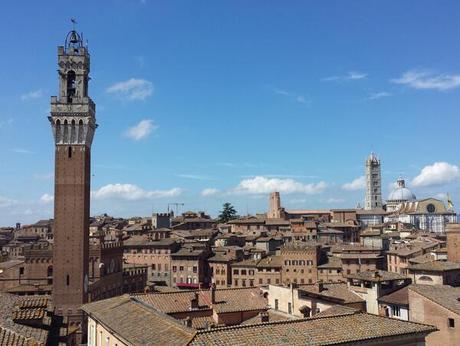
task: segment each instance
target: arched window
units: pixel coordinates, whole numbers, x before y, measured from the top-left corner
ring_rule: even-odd
[[[74,119],[71,121],[71,125],[70,138],[71,143],[75,143],[77,135],[76,132],[76,123]]]
[[[63,129],[63,139],[64,143],[68,143],[69,137],[68,124],[67,120],[64,120]]]
[[[56,121],[55,134],[56,142],[59,143],[60,143],[62,139],[61,130],[61,122],[58,118]]]
[[[75,96],[76,84],[75,82],[76,78],[75,71],[71,71],[67,72],[67,102],[72,102],[72,98]]]
[[[84,129],[83,125],[83,122],[80,118],[78,125],[78,142],[79,144],[83,143],[83,138],[84,132],[83,134]]]
[[[76,76],[75,72],[71,70],[67,74],[67,100],[70,104],[72,102],[72,98],[75,96],[76,90]]]

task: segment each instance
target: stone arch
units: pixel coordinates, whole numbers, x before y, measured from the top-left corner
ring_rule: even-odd
[[[75,119],[72,119],[71,123],[70,136],[70,142],[74,144],[77,138],[76,129],[76,123]]]
[[[57,119],[55,125],[55,132],[56,142],[58,143],[62,141],[62,136],[61,131],[62,131],[61,127],[61,123],[60,119]]]
[[[63,139],[64,143],[67,143],[69,139],[68,122],[67,120],[64,120],[63,129]]]
[[[418,278],[420,279],[418,280],[423,281],[431,282],[434,280],[430,277],[425,275]]]
[[[81,144],[83,143],[84,131],[84,129],[83,120],[80,119],[78,123],[78,143]]]
[[[72,103],[73,97],[77,96],[76,95],[76,75],[75,71],[71,70],[67,73],[66,85],[67,87],[67,101],[70,103]]]

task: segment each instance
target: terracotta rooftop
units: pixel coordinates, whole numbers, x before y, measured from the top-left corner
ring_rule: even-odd
[[[43,346],[46,344],[45,343],[38,341],[34,340],[33,338],[29,338],[17,333],[12,330],[0,326],[0,345],[11,346]]]
[[[263,313],[268,315],[268,322],[283,321],[297,319],[300,317],[296,317],[283,312],[272,309],[269,309]],[[246,325],[257,324],[261,323],[261,315],[259,312],[259,314],[254,317],[253,317],[242,322],[241,325]]]
[[[441,272],[455,270],[460,270],[460,263],[453,262],[441,261],[437,260],[439,261],[434,261],[422,263],[414,264],[410,266],[409,265],[409,270],[416,271],[428,271]]]
[[[174,239],[170,238],[166,238],[158,240],[153,240],[149,239],[148,235],[136,235],[132,236],[123,242],[124,247],[125,246],[136,246],[143,247],[141,246],[156,247],[160,247],[169,246],[175,243],[177,241]]]
[[[378,301],[381,302],[389,304],[404,306],[409,306],[408,292],[409,286],[406,286],[402,288],[379,298]]]
[[[156,293],[140,294],[134,295],[137,299],[150,305],[158,310],[168,314],[190,311],[191,301],[197,292],[198,296],[198,306],[197,310],[208,310],[212,308],[218,313],[227,312],[236,312],[244,311],[261,310],[267,308],[267,299],[263,297],[259,288],[253,287],[248,288],[216,289],[215,293],[216,301],[215,305],[211,303],[211,296],[209,290],[195,291],[184,291],[176,292]]]
[[[338,316],[349,315],[357,313],[361,313],[361,311],[351,307],[342,305],[334,305],[322,311],[314,316],[314,317],[318,318],[319,317],[323,317]]]
[[[262,323],[258,324],[219,328],[198,332],[189,345],[219,345],[223,346],[246,345],[329,345],[346,343],[350,344],[362,341],[370,341],[377,338],[383,344],[386,338],[391,339],[397,336],[414,335],[425,335],[437,330],[435,327],[417,323],[409,322],[363,313],[336,316],[322,317],[286,321]]]
[[[19,319],[21,320],[40,319],[39,315],[44,316],[44,309],[36,309],[41,306],[42,307],[46,298],[42,297],[42,298],[19,296],[4,293],[0,293],[0,345],[45,345],[48,337],[48,330],[32,327],[14,322]],[[17,335],[21,336],[13,343],[2,343],[2,339],[11,341]],[[28,343],[21,343],[25,340]],[[21,317],[17,319],[13,317]],[[27,302],[32,299],[32,302]],[[29,312],[31,310],[34,312]],[[37,311],[42,310],[42,312]]]
[[[396,280],[403,280],[407,279],[406,277],[397,273],[380,270],[375,270],[377,271],[364,271],[353,274],[349,274],[345,276],[348,278],[374,282],[378,282]]]
[[[442,306],[451,311],[459,315],[460,315],[460,287],[454,287],[446,285],[426,285],[414,284],[409,287],[410,290],[415,292]]]
[[[283,260],[281,256],[267,256],[269,257],[262,258],[257,265],[258,268],[266,268],[281,267],[283,263]]]
[[[318,265],[318,269],[331,269],[342,268],[342,261],[340,257],[334,256],[332,256],[328,258],[328,262],[320,265]]]
[[[128,295],[124,295],[116,297],[86,304],[81,307],[90,317],[95,319],[110,331],[115,333],[121,340],[133,345],[150,345],[155,344],[164,345],[186,345],[195,333],[193,329],[187,327],[179,321]],[[150,328],[147,326],[155,326]]]
[[[332,212],[329,210],[288,210],[287,213],[290,214],[294,214],[298,215],[305,214],[329,214]]]
[[[431,262],[435,260],[434,256],[430,253],[425,253],[427,254],[420,255],[409,259],[409,263],[411,264],[415,264],[422,263]]]
[[[312,294],[326,298],[331,298],[335,300],[338,300],[345,304],[350,303],[359,303],[364,301],[361,297],[349,290],[346,283],[330,283],[326,284],[323,284],[323,290],[319,291],[317,284],[301,285],[298,286],[299,291],[303,291],[308,294]]]

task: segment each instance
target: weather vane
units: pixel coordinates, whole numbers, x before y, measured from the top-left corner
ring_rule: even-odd
[[[71,18],[71,21],[73,25],[73,30],[75,30],[75,26],[77,23],[76,19],[75,18]]]

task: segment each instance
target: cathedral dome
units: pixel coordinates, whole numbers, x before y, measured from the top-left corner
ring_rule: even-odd
[[[416,196],[413,194],[411,190],[405,187],[405,183],[404,179],[399,178],[397,182],[397,187],[389,194],[388,201],[412,201],[416,200]]]

